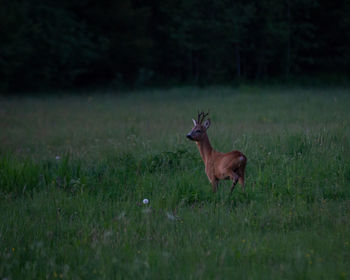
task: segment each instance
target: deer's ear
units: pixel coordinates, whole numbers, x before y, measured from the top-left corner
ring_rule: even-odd
[[[197,123],[193,118],[192,120],[195,127],[197,124]]]
[[[210,127],[210,119],[207,119],[204,123],[203,125],[206,130]]]

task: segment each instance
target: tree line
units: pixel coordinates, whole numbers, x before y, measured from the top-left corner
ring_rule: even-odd
[[[223,83],[240,80],[259,80],[267,78],[287,78],[295,76],[328,74],[327,75],[350,74],[350,2],[345,0],[254,0],[250,1],[238,0],[211,1],[207,0],[165,0],[161,1],[149,0],[57,0],[0,0],[0,90],[28,90],[44,88],[78,87],[98,84],[131,85],[194,83],[204,84]]]

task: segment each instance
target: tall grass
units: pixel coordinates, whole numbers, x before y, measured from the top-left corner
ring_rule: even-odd
[[[0,279],[84,278],[111,279],[115,278],[180,279],[243,279],[349,279],[350,251],[350,178],[349,120],[350,96],[347,90],[331,89],[325,91],[299,88],[293,89],[244,87],[237,89],[214,87],[205,89],[189,88],[135,92],[117,95],[107,93],[78,96],[29,97],[0,99]],[[191,127],[197,109],[210,109],[212,122],[208,134],[214,148],[224,152],[234,149],[242,150],[248,158],[246,192],[237,187],[229,196],[229,182],[220,182],[218,194],[213,194],[195,145],[184,137]],[[148,205],[141,204],[144,197],[151,201]]]

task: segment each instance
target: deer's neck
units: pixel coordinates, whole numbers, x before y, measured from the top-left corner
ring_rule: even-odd
[[[201,156],[205,164],[206,165],[211,158],[213,148],[212,147],[210,143],[209,139],[207,135],[205,135],[203,139],[200,141],[196,142],[197,145]]]

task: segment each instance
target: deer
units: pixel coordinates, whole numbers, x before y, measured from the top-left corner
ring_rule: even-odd
[[[230,195],[238,182],[239,182],[244,192],[244,179],[247,160],[246,156],[241,152],[237,150],[232,151],[228,153],[222,153],[213,149],[208,138],[207,131],[210,126],[211,122],[209,118],[203,123],[204,119],[208,116],[209,112],[205,114],[203,111],[197,114],[197,120],[192,119],[194,126],[190,132],[186,136],[188,139],[196,142],[200,155],[204,163],[206,174],[212,186],[212,189],[215,194],[218,188],[218,184],[220,180],[232,180],[232,185],[230,189]]]

